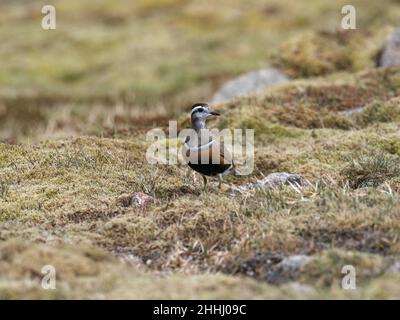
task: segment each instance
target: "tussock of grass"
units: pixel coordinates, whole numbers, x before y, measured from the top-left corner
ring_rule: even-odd
[[[368,186],[376,187],[386,181],[396,178],[400,178],[400,157],[388,155],[381,152],[371,151],[373,152],[366,153],[359,155],[355,155],[352,159],[349,165],[342,170],[342,174],[347,180],[352,188],[370,187]]]
[[[328,251],[324,251],[319,254],[312,260],[304,266],[301,273],[302,275],[300,281],[306,283],[311,283],[319,287],[336,287],[341,288],[342,268],[347,265],[355,266],[357,283],[358,286],[365,286],[368,282],[370,280],[384,274],[390,264],[390,260],[386,260],[381,257],[382,256],[348,251],[334,250],[330,250]]]
[[[357,125],[364,127],[372,124],[378,122],[400,122],[400,102],[399,98],[393,98],[388,101],[380,102],[373,102],[369,104],[360,112],[354,114],[353,117]]]
[[[390,30],[386,29],[368,31],[340,30],[333,32],[322,31],[299,35],[282,44],[276,57],[275,62],[276,66],[280,67],[289,75],[296,78],[301,77],[306,77],[323,75],[341,70],[356,71],[374,66],[378,55]]]

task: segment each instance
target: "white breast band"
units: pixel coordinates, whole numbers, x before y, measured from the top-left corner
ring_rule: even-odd
[[[213,140],[208,143],[199,147],[192,147],[192,148],[186,143],[184,143],[184,147],[189,150],[192,151],[198,151],[206,149],[212,145],[215,141],[216,140]]]

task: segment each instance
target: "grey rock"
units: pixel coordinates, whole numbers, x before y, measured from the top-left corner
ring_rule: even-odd
[[[339,114],[347,117],[352,116],[354,114],[360,113],[364,111],[365,109],[365,107],[357,107],[355,108],[339,112]]]
[[[142,192],[135,192],[131,200],[133,205],[138,207],[143,208],[147,207],[148,205],[154,201],[154,198]]]
[[[289,185],[291,184],[299,187],[308,185],[309,183],[302,175],[294,173],[294,174],[283,172],[275,172],[277,173],[272,173],[267,176],[261,180],[257,180],[257,182],[239,186],[235,186],[230,188],[230,194],[233,196],[252,190],[256,189],[271,188],[275,188],[284,185]]]
[[[153,197],[142,192],[136,192],[133,194],[124,194],[120,196],[117,200],[117,204],[120,206],[124,207],[135,206],[143,209],[150,205],[155,200],[154,197]]]
[[[284,172],[275,172],[277,173],[272,173],[263,179],[258,181],[255,185],[256,188],[263,188],[267,187],[271,188],[276,187],[283,185],[294,184],[294,185],[303,186],[307,184],[307,183],[305,179],[302,175],[298,174],[292,174]]]
[[[392,273],[400,273],[400,260],[395,261],[388,269],[387,272]]]
[[[294,255],[288,257],[284,259],[274,267],[272,271],[267,275],[267,281],[271,283],[278,284],[296,280],[298,277],[303,267],[313,259],[309,256],[305,255]]]
[[[386,43],[384,49],[380,58],[379,65],[384,67],[391,66],[396,66],[400,65],[400,28],[397,28],[394,32],[389,38]]]
[[[272,85],[277,84],[283,83],[289,81],[288,77],[281,72],[277,69],[273,68],[267,68],[256,71],[253,71],[242,75],[226,83],[212,98],[211,103],[221,103],[232,99],[233,98],[259,92],[263,90],[267,87]]]

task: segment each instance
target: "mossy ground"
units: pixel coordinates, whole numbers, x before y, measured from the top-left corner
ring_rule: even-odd
[[[391,266],[400,259],[400,112],[400,68],[375,68],[374,60],[393,21],[400,15],[390,1],[366,7],[359,19],[359,28],[376,26],[378,31],[347,35],[334,31],[341,5],[319,0],[307,11],[304,1],[228,2],[205,2],[201,7],[193,2],[158,1],[101,1],[101,5],[74,1],[56,1],[56,6],[67,20],[60,20],[57,36],[33,29],[41,15],[34,6],[8,2],[1,5],[7,14],[2,17],[4,23],[16,19],[23,20],[12,33],[0,33],[7,45],[0,52],[0,56],[9,62],[0,73],[0,134],[0,291],[0,298],[380,298],[400,298],[399,275]],[[277,189],[252,191],[233,197],[224,189],[220,192],[212,182],[208,192],[201,192],[201,181],[193,182],[182,165],[151,165],[146,162],[146,131],[155,127],[166,128],[168,119],[178,119],[181,127],[187,126],[187,118],[181,114],[190,102],[206,99],[225,80],[235,75],[270,63],[276,63],[298,79],[259,94],[215,106],[223,115],[213,126],[221,128],[255,128],[255,170],[250,176],[226,178],[228,184],[241,185],[278,170],[303,174],[311,184],[301,189],[287,186]],[[279,285],[267,282],[269,272],[282,258],[296,254],[310,255],[312,259],[295,277]],[[357,272],[357,291],[341,290],[341,267],[354,264]],[[42,266],[55,265],[57,272],[57,290],[43,290],[40,285]],[[123,200],[138,191],[152,195],[155,201],[145,208],[139,208]],[[300,43],[306,51],[295,58],[290,54]],[[309,32],[325,21],[327,32]],[[289,48],[277,61],[276,52],[281,45]],[[313,57],[319,47],[326,49],[317,60]],[[349,115],[344,112],[360,107],[362,111]],[[22,51],[34,46],[27,58]],[[273,27],[276,33],[264,32]],[[142,34],[145,28],[152,37]]]

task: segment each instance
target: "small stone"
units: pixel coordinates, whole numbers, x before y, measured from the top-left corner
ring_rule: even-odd
[[[387,272],[392,273],[400,273],[400,260],[395,261],[388,269]]]
[[[267,87],[272,85],[277,84],[283,83],[289,81],[288,77],[279,70],[274,68],[266,68],[259,70],[250,72],[242,75],[226,83],[213,97],[211,103],[220,103],[228,101],[234,98],[251,94],[263,91]]]
[[[259,180],[255,183],[251,183],[244,185],[231,187],[229,191],[231,196],[235,196],[242,193],[255,189],[270,188],[275,188],[284,185],[289,185],[291,184],[297,186],[304,186],[308,184],[307,180],[303,176],[299,174],[294,173],[294,174],[283,172],[275,172],[277,173],[272,173],[267,176],[263,179]]]
[[[397,28],[394,32],[389,38],[386,43],[382,54],[380,58],[379,65],[380,66],[386,67],[391,66],[396,66],[400,65],[400,28]]]
[[[138,192],[134,193],[131,200],[131,204],[135,206],[137,206],[143,208],[147,207],[148,205],[154,201],[154,198],[142,192]]]
[[[298,174],[294,174],[283,172],[275,172],[277,173],[272,173],[263,179],[258,181],[255,185],[256,188],[272,187],[270,188],[277,187],[283,185],[287,185],[292,184],[300,186],[303,186],[307,184],[305,179],[302,175]]]
[[[357,107],[355,108],[354,108],[347,110],[339,112],[339,116],[340,115],[348,117],[352,116],[354,114],[360,113],[364,111],[365,109],[365,107]]]

